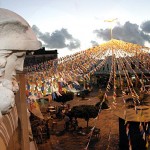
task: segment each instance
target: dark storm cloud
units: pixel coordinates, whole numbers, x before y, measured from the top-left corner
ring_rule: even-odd
[[[98,42],[92,40],[91,42],[92,46],[98,46],[99,45]]]
[[[44,45],[42,45],[48,48],[52,48],[51,49],[55,48],[59,49],[64,48],[68,48],[70,50],[75,49],[80,47],[80,41],[76,39],[69,33],[68,33],[67,29],[62,28],[61,30],[55,30],[54,32],[50,33],[48,32],[42,33],[37,26],[33,25],[32,28],[33,30],[37,35],[40,40],[44,42]]]
[[[147,21],[143,23],[142,22],[141,26],[140,26],[143,31],[147,33],[150,33],[150,21]]]
[[[142,24],[141,27],[141,29],[139,25],[131,23],[129,21],[127,22],[123,25],[117,24],[117,26],[113,28],[112,33],[112,38],[125,41],[128,42],[134,43],[137,44],[144,45],[145,41],[150,42],[150,36],[146,33],[149,33],[150,32],[150,28],[149,24],[150,25],[149,21]],[[101,30],[96,30],[92,31],[98,36],[96,37],[103,38],[101,39],[108,41],[106,40],[110,40],[110,29],[99,29]]]

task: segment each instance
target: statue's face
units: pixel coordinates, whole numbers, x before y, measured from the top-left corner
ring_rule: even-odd
[[[19,88],[18,84],[15,78],[16,74],[16,71],[23,71],[23,67],[25,55],[25,52],[21,51],[20,52],[18,51],[12,51],[2,50],[4,51],[0,51],[0,78],[3,86],[15,92],[16,92],[20,89]]]
[[[23,51],[19,52],[18,51],[16,52],[11,51],[13,52],[7,56],[6,59],[5,67],[4,78],[10,80],[11,80],[15,77],[16,73],[16,71],[23,71],[23,67],[25,55],[25,52],[21,52]]]

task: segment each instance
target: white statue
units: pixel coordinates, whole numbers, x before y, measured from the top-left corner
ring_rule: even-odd
[[[4,114],[8,112],[10,108],[14,106],[15,102],[14,100],[15,96],[13,92],[9,89],[8,89],[5,87],[1,86],[0,89],[0,109],[1,112],[0,115],[1,118],[3,113]]]
[[[41,44],[37,39],[30,26],[29,25],[22,17],[15,13],[11,11],[6,9],[0,8],[0,117],[4,114],[8,112],[10,108],[14,106],[15,102],[14,97],[15,99],[15,95],[14,93],[18,91],[19,87],[15,77],[17,69],[19,71],[23,71],[23,67],[25,55],[27,50],[37,50],[41,48]]]

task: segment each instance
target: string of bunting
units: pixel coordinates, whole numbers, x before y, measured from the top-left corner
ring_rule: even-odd
[[[125,98],[125,94],[123,90],[122,84],[119,85],[121,85],[122,97],[124,105],[123,104],[124,111],[124,115],[126,130],[126,134],[128,138],[129,150],[132,149],[132,145],[129,132],[129,125],[131,124],[127,123],[126,117],[127,113],[126,102],[124,96]],[[120,80],[122,80],[121,75],[121,66],[119,62],[118,61],[117,59],[118,67],[119,71],[118,69]]]
[[[135,70],[132,68],[131,63],[129,63],[129,62],[124,56],[123,58],[127,63],[129,67],[129,68],[134,74],[137,79],[141,84],[143,86],[144,86],[143,82],[140,80]],[[129,58],[129,57],[128,56],[128,58]]]
[[[124,60],[125,60],[124,57],[120,57],[121,63],[122,63],[124,68],[122,69],[126,70],[124,72],[126,76],[127,80],[128,78],[127,83],[129,83],[130,87],[131,85],[130,89],[132,96],[137,98],[138,103],[141,103],[139,101],[139,97],[137,93],[134,88],[133,83],[129,75],[129,71],[128,70],[130,69],[128,69],[126,64]],[[126,61],[129,66],[131,65]],[[133,71],[135,73],[133,70],[134,69],[130,70]],[[135,76],[136,76],[136,75],[135,74]]]
[[[150,80],[147,78],[148,77],[144,75],[144,71],[143,73],[142,69],[148,73],[149,75],[149,70],[147,68],[144,64],[140,62],[140,60],[134,57],[134,61],[129,57],[127,58],[131,61],[129,62],[133,62],[131,63],[134,64],[135,68],[140,72],[138,73],[141,73],[143,77],[146,77],[145,78],[148,82]],[[139,67],[136,65],[139,64]]]
[[[112,79],[113,83],[113,100],[112,105],[114,109],[111,109],[111,115],[113,115],[117,105],[116,96],[117,96],[116,93],[116,54],[112,46],[112,77],[113,81]],[[108,144],[106,150],[108,150],[110,146],[111,135],[112,133],[112,128],[113,120],[111,120],[109,131],[108,140]]]
[[[54,77],[55,80],[55,77],[57,78],[59,77],[57,77],[56,76],[58,76],[57,73],[59,72],[59,76],[61,78],[64,78],[66,81],[66,75],[69,80],[74,80],[72,79],[77,80],[77,76],[78,76],[76,72],[77,69],[74,69],[74,73],[73,71],[69,71],[68,69],[68,73],[65,69],[63,72],[60,72],[58,68],[57,71],[56,70],[54,75],[51,70],[47,70],[46,72],[42,71],[37,73],[33,72],[32,73],[32,74],[35,78],[35,74],[39,76],[44,75],[42,74],[46,75],[47,74],[48,76]],[[101,61],[96,67],[96,70],[94,67],[92,71],[91,69],[90,72],[86,74],[85,74],[84,78],[85,77],[89,79],[91,74],[95,72],[93,71],[95,71],[101,67],[102,67],[105,62],[103,61],[101,65]],[[101,56],[98,56],[101,58],[104,53],[105,52],[98,52],[100,53],[95,56],[97,56],[101,54]],[[82,73],[83,75],[83,72],[81,68],[80,70]],[[54,81],[52,84],[55,83]],[[54,62],[53,64],[55,64]],[[47,77],[49,78],[51,77]],[[59,65],[58,66],[59,68]],[[31,73],[30,74],[31,76]]]
[[[126,78],[128,88],[132,97],[134,101],[134,104],[136,104],[135,100],[135,96],[138,100],[139,96],[138,98],[137,94],[134,89],[132,81],[130,78],[126,67],[127,67],[124,62],[123,63],[122,57],[118,57],[120,58],[118,60],[122,68],[123,73],[125,76],[125,80]]]
[[[95,119],[94,126],[92,128],[90,133],[89,134],[89,139],[87,144],[85,150],[89,150],[88,149],[91,139],[93,132],[96,126],[97,122],[99,118],[100,113],[102,109],[102,105],[105,101],[107,98],[107,93],[108,93],[110,89],[110,85],[112,81],[113,77],[113,65],[111,65],[111,69],[109,78],[105,91],[103,99],[100,104],[99,107],[98,115]],[[110,142],[110,135],[108,139]]]

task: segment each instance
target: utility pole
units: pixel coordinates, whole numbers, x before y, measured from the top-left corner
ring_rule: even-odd
[[[104,20],[104,22],[108,22],[111,23],[110,30],[110,39],[112,39],[112,23],[118,19],[119,18],[115,18],[115,19],[108,20]]]

